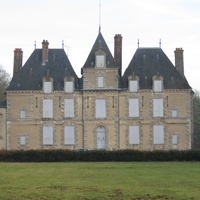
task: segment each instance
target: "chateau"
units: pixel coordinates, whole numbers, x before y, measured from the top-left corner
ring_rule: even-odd
[[[169,150],[173,149],[184,150],[191,149],[192,141],[192,90],[184,75],[183,49],[179,48],[175,49],[175,67],[161,48],[144,48],[138,47],[123,75],[122,72],[122,36],[118,33],[114,38],[114,57],[110,51],[100,31],[81,71],[81,79],[77,76],[66,54],[64,49],[50,49],[48,41],[44,39],[41,50],[36,48],[22,67],[23,53],[21,49],[14,49],[14,60],[13,77],[9,86],[6,91],[7,101],[0,103],[0,149],[14,150],[19,149],[68,149],[72,150],[80,148],[115,150],[120,149],[155,150]]]

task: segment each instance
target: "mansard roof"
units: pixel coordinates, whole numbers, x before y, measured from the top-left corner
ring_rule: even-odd
[[[7,101],[5,100],[6,101],[1,101],[0,104],[0,108],[6,108],[7,105]]]
[[[42,90],[42,83],[43,77],[47,76],[47,75],[53,78],[53,86],[54,90],[63,90],[64,86],[64,78],[68,75],[74,77],[75,81],[75,89],[77,89],[81,87],[79,83],[80,81],[77,76],[71,65],[71,64],[64,50],[65,49],[49,49],[48,56],[48,61],[44,64],[46,65],[42,65],[42,49],[35,49],[27,61],[19,72],[13,77],[9,86],[6,91],[13,90]]]
[[[115,67],[118,68],[118,66],[111,53],[100,31],[99,33],[92,48],[86,61],[83,67],[84,68],[94,68],[95,64],[95,53],[100,49],[102,49],[106,54],[106,66],[111,68]]]
[[[152,79],[154,75],[159,75],[163,77],[164,88],[167,89],[191,89],[191,88],[187,81],[185,77],[184,77],[177,71],[175,67],[166,55],[161,48],[138,48],[135,53],[129,65],[125,71],[123,77],[123,82],[121,82],[122,86],[123,87],[127,88],[128,86],[128,77],[133,74],[139,77],[139,81],[140,89],[152,89],[152,85],[153,83]]]

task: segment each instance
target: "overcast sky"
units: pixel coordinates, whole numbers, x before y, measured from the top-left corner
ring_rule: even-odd
[[[123,72],[126,69],[138,46],[137,42],[139,38],[140,47],[159,47],[159,41],[161,38],[161,47],[168,57],[174,64],[174,49],[179,48],[184,48],[184,59],[185,75],[191,87],[195,90],[200,90],[200,64],[199,60],[200,56],[200,0],[101,0],[101,16],[99,20],[99,0],[0,0],[0,63],[4,68],[8,72],[12,75],[13,67],[13,52],[15,48],[22,48],[23,52],[23,65],[34,50],[34,43],[36,40],[36,48],[41,48],[42,39],[49,40],[49,48],[62,48],[62,40],[64,40],[65,50],[68,55],[69,59],[77,74],[80,77],[81,68],[84,64],[95,40],[98,34],[100,20],[101,31],[112,53],[114,48],[114,38],[115,34],[122,34],[123,40]]]

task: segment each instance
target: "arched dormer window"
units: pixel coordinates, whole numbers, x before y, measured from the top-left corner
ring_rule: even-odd
[[[64,82],[64,89],[65,93],[73,93],[74,91],[74,78],[70,76],[66,76],[68,77],[65,77]]]
[[[43,92],[47,94],[48,94],[52,93],[53,89],[53,79],[51,77],[47,76],[43,78]]]
[[[157,75],[153,77],[153,91],[156,92],[162,92],[163,90],[163,77],[158,75]]]
[[[134,74],[128,77],[128,82],[129,86],[127,87],[129,87],[129,91],[132,92],[138,92],[139,88],[139,77],[134,75]]]
[[[95,57],[95,66],[98,68],[105,68],[106,66],[106,56],[105,52],[101,49],[100,49],[96,52]]]

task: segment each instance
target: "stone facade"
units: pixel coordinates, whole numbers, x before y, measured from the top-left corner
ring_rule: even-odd
[[[175,149],[182,150],[191,149],[192,139],[192,90],[183,76],[173,67],[169,73],[165,69],[157,67],[157,71],[143,76],[137,70],[137,64],[132,61],[122,77],[121,74],[121,67],[116,64],[109,51],[100,32],[85,64],[81,70],[83,75],[80,79],[70,73],[69,74],[69,66],[65,75],[66,67],[63,67],[63,73],[54,70],[51,66],[51,54],[55,63],[57,56],[56,51],[52,52],[48,49],[48,41],[43,41],[42,45],[45,46],[45,56],[39,56],[40,51],[35,51],[27,62],[13,79],[7,90],[7,107],[0,109],[0,125],[1,123],[0,147],[8,150],[19,149],[70,149],[72,150],[81,148],[114,150],[119,149],[156,150],[166,150]],[[149,61],[147,56],[151,56],[151,50],[145,50],[141,57],[144,62],[144,67]],[[33,63],[33,58],[38,61],[41,57],[41,63],[37,70],[43,70],[42,72],[34,71],[34,65],[28,68]],[[29,76],[33,77],[34,72],[36,76],[42,76],[34,82],[30,77],[23,83],[20,76]],[[160,49],[156,49],[155,63],[158,63],[158,56],[165,56]],[[143,64],[139,61],[140,65],[138,69],[144,74]],[[141,60],[136,58],[138,51],[132,60]],[[71,88],[67,85],[73,84]],[[161,67],[166,64],[160,64]],[[117,55],[119,59],[121,55]]]

